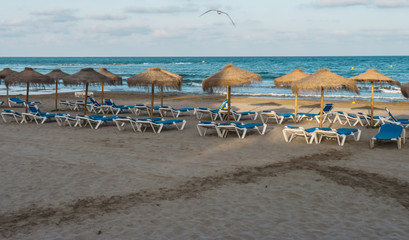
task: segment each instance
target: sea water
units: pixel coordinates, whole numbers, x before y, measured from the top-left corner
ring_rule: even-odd
[[[293,98],[294,96],[290,89],[275,88],[273,80],[298,68],[310,74],[315,72],[320,68],[328,68],[333,72],[347,78],[360,74],[371,68],[375,69],[383,74],[399,81],[403,84],[409,82],[409,56],[354,56],[346,57],[341,57],[0,57],[0,70],[7,67],[17,71],[22,71],[26,67],[30,67],[41,73],[45,74],[57,68],[67,73],[72,74],[83,68],[90,67],[96,69],[105,68],[123,78],[123,85],[117,86],[104,86],[105,91],[130,91],[145,92],[145,88],[128,87],[126,83],[127,78],[153,67],[158,67],[183,76],[182,93],[199,95],[208,93],[203,92],[201,82],[207,77],[219,71],[226,64],[231,63],[240,68],[260,74],[263,80],[261,83],[232,88],[232,95],[254,97],[277,98]],[[358,84],[360,95],[344,91],[337,91],[325,93],[325,99],[344,100],[370,100],[370,84]],[[401,95],[399,86],[381,85],[375,85],[375,101],[402,101],[406,99]],[[54,85],[43,88],[32,88],[30,94],[55,93]],[[60,84],[59,92],[70,92],[82,90],[83,86],[64,86]],[[9,94],[25,94],[25,86],[11,86]],[[301,94],[305,98],[319,98],[319,93],[311,93]],[[0,95],[6,95],[6,90],[3,80],[0,84]],[[100,91],[100,86],[92,86],[90,91]],[[225,94],[225,89],[220,89],[212,94]],[[176,92],[174,89],[169,92]]]

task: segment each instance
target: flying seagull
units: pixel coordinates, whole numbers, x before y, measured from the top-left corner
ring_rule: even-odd
[[[220,10],[215,9],[211,9],[207,11],[200,15],[201,16],[212,11],[218,12],[217,13],[218,15],[225,14],[230,20],[234,27],[235,25],[235,24],[232,19],[227,13]]]

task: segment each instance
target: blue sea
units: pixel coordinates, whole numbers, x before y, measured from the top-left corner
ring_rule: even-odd
[[[126,83],[126,79],[133,75],[140,73],[152,67],[159,67],[180,75],[184,78],[181,93],[198,95],[205,94],[200,86],[203,79],[219,71],[226,64],[231,63],[240,68],[260,74],[264,80],[260,83],[242,87],[232,88],[232,95],[269,98],[293,98],[292,90],[277,88],[273,84],[274,79],[290,72],[296,68],[300,68],[307,73],[314,73],[320,68],[328,68],[333,72],[347,78],[360,74],[371,68],[376,69],[386,75],[399,81],[403,84],[409,82],[409,56],[355,56],[346,57],[341,57],[0,57],[0,70],[7,67],[19,72],[26,67],[32,67],[37,71],[44,74],[58,68],[67,73],[72,74],[83,68],[90,67],[96,70],[103,67],[123,78],[123,86],[105,86],[106,91],[128,91],[145,92],[146,88],[129,88]],[[358,84],[360,91],[359,95],[343,91],[332,92],[324,94],[326,99],[359,100],[370,100],[370,84]],[[375,101],[401,101],[406,100],[401,94],[399,87],[386,85],[375,87]],[[32,94],[54,93],[55,89],[51,86],[44,88],[34,88],[30,90]],[[74,86],[64,87],[61,83],[59,92],[70,92],[82,90],[81,86]],[[25,86],[12,86],[9,94],[25,94]],[[303,98],[319,98],[318,93],[306,93]],[[0,95],[6,95],[5,85],[2,81],[0,85]],[[221,89],[213,94],[225,94],[225,90]],[[93,86],[90,90],[99,91],[101,87]],[[176,90],[168,90],[173,92]]]

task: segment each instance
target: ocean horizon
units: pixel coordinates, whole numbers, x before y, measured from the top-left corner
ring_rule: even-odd
[[[241,96],[271,98],[294,98],[290,89],[275,88],[273,80],[297,68],[311,74],[315,72],[320,68],[328,68],[333,72],[347,78],[360,74],[371,68],[375,69],[386,75],[399,81],[404,84],[409,82],[409,56],[279,56],[248,56],[238,57],[204,56],[202,57],[0,57],[0,69],[10,68],[16,71],[21,71],[26,67],[32,67],[37,71],[44,74],[58,68],[67,73],[72,74],[83,68],[90,67],[96,69],[105,68],[123,78],[123,85],[115,86],[104,86],[106,91],[146,92],[145,88],[128,87],[126,83],[127,78],[153,67],[159,67],[183,76],[182,93],[198,95],[209,93],[203,92],[201,84],[203,79],[217,72],[224,66],[229,63],[241,68],[260,74],[264,80],[260,83],[241,87],[232,88],[232,95]],[[338,91],[325,93],[325,99],[344,100],[370,100],[370,84],[360,84],[358,86],[360,91],[359,95],[343,91]],[[375,85],[375,92],[374,97],[376,101],[403,101],[407,99],[401,95],[399,86],[384,85]],[[33,94],[47,94],[56,92],[53,85],[45,88],[33,88],[29,91]],[[64,86],[60,83],[59,92],[73,92],[83,90],[83,86]],[[11,95],[25,94],[25,86],[12,86],[9,90]],[[319,93],[307,93],[300,96],[306,98],[319,98]],[[5,82],[0,82],[0,95],[6,95]],[[100,86],[92,86],[89,91],[100,91]],[[220,89],[213,94],[225,94],[225,90]],[[178,92],[173,89],[168,92]]]

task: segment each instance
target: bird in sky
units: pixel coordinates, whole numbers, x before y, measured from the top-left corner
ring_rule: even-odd
[[[229,14],[220,10],[215,9],[212,9],[208,10],[199,16],[203,16],[203,15],[213,11],[217,12],[218,15],[225,14],[230,20],[234,27],[235,25],[235,24],[232,19],[229,15]]]

